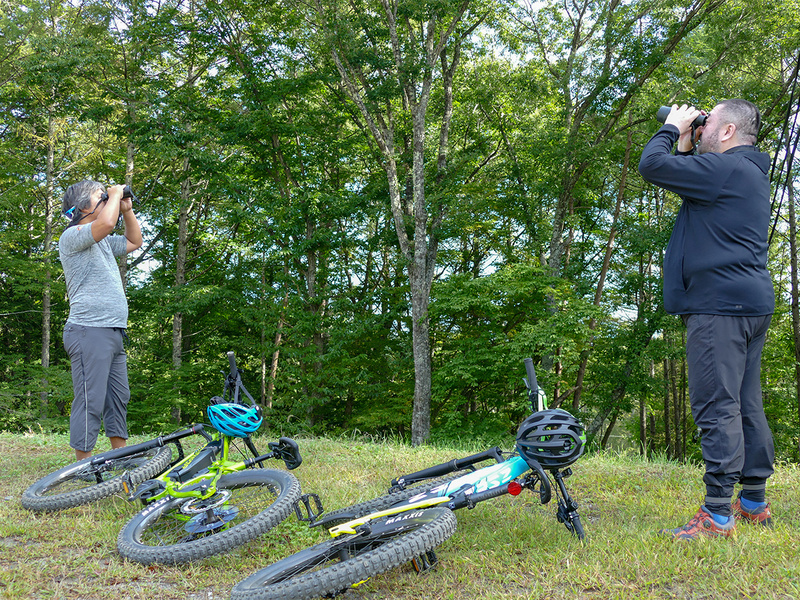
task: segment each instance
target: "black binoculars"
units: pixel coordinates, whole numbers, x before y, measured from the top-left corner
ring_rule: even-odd
[[[132,201],[136,201],[137,199],[132,192],[131,187],[126,185],[123,189],[122,199],[130,198]],[[101,201],[107,201],[109,196],[107,192],[104,192],[101,196]]]
[[[661,106],[657,113],[656,117],[659,122],[664,123],[668,115],[672,110],[670,106]],[[693,121],[692,125],[692,129],[705,125],[708,115],[701,114]]]

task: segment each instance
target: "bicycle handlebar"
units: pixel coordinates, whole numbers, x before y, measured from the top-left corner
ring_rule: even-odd
[[[108,460],[121,458],[135,454],[156,447],[162,447],[167,444],[171,443],[191,435],[200,434],[210,441],[211,437],[204,431],[203,425],[198,423],[186,428],[164,436],[160,436],[151,440],[137,444],[115,449],[96,455],[91,461],[92,466],[96,466]]]
[[[471,508],[480,502],[501,496],[509,493],[509,485],[514,482],[510,482],[491,489],[471,494],[460,494],[447,504],[447,507],[453,510],[460,508],[467,507]]]
[[[427,479],[438,477],[457,471],[466,469],[477,463],[491,459],[497,462],[503,462],[502,452],[500,447],[496,446],[485,451],[466,457],[448,462],[413,473],[399,477],[391,481],[392,489],[396,488],[403,489],[408,485]]]
[[[238,373],[236,364],[235,355],[233,351],[229,351],[227,354],[230,366],[230,375],[235,379]]]
[[[534,367],[532,358],[525,358],[524,363],[527,376],[525,380],[525,384],[529,391],[528,397],[532,412],[536,412],[544,407],[540,406],[539,397],[539,388],[537,378]]]

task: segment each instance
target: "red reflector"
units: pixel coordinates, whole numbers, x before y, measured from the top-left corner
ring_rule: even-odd
[[[518,495],[522,492],[523,488],[517,481],[513,481],[508,484],[508,493],[514,496]]]

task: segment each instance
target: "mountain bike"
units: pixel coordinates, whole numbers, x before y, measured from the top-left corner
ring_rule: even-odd
[[[294,475],[285,471],[263,468],[266,459],[281,459],[289,471],[297,468],[302,461],[297,442],[285,437],[268,444],[270,451],[260,455],[250,436],[262,423],[261,411],[244,386],[233,352],[228,352],[230,371],[226,377],[222,396],[212,397],[207,412],[212,426],[198,423],[170,434],[84,459],[41,478],[23,493],[22,506],[35,511],[53,511],[88,503],[115,494],[125,494],[133,502],[140,501],[144,506],[120,531],[117,546],[121,555],[137,562],[175,564],[200,559],[232,549],[264,533],[290,515],[301,496],[300,484]],[[187,453],[182,442],[198,435],[206,442],[199,450]],[[177,458],[172,462],[172,445],[177,449]],[[249,398],[249,407],[242,396]]]
[[[576,502],[571,498],[564,481],[572,473],[570,466],[582,455],[585,439],[583,426],[567,411],[546,408],[546,400],[537,383],[532,360],[526,359],[526,384],[534,412],[519,426],[516,450],[507,458],[499,447],[393,479],[386,495],[317,517],[301,515],[301,504],[295,505],[300,519],[309,521],[312,527],[326,527],[332,538],[274,563],[236,584],[231,593],[232,600],[304,599],[336,595],[379,574],[409,561],[417,572],[427,571],[438,562],[433,549],[454,534],[457,522],[453,511],[508,494],[516,496],[526,489],[534,493],[542,504],[548,504],[554,492],[557,498],[556,518],[581,541],[585,537]],[[495,463],[476,470],[476,464],[492,459]]]

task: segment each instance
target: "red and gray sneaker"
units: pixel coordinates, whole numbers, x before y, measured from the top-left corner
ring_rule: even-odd
[[[698,512],[687,524],[682,527],[674,529],[662,529],[659,533],[675,539],[686,540],[695,540],[704,537],[729,537],[735,530],[735,519],[729,519],[727,525],[721,525],[716,522],[711,514],[706,510],[705,506],[701,506]]]
[[[772,527],[772,520],[770,504],[764,504],[753,510],[747,510],[742,504],[740,495],[733,504],[732,509],[735,519],[739,521],[760,525],[767,527]]]

